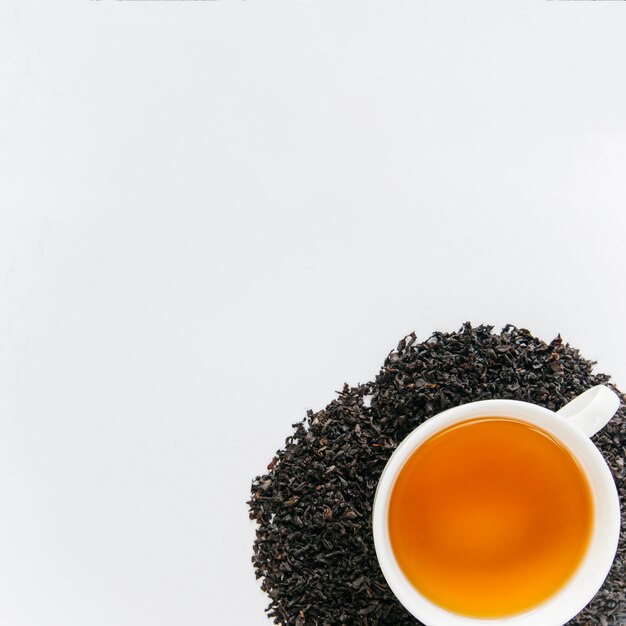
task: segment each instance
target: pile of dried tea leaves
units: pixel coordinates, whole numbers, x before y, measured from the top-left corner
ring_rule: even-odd
[[[390,455],[403,438],[423,421],[449,407],[481,399],[506,398],[528,401],[556,410],[589,387],[609,381],[609,376],[591,373],[593,364],[558,337],[548,345],[525,330],[506,325],[500,334],[493,333],[493,327],[464,325],[457,333],[434,333],[426,342],[418,343],[414,334],[405,337],[389,355],[375,381],[354,387],[347,386],[324,410],[309,413],[268,466],[268,473],[253,480],[249,516],[258,523],[252,563],[271,602],[267,611],[276,624],[295,626],[404,626],[419,624],[398,602],[386,584],[376,560],[371,529],[372,504],[377,481]],[[568,624],[579,626],[616,626],[626,624],[626,541],[622,533],[616,560],[605,584],[587,608]],[[626,529],[626,407],[623,402],[617,415],[594,439],[608,462],[619,489],[622,509],[622,527]]]

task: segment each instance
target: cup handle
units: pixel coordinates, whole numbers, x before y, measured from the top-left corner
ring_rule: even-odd
[[[618,410],[621,401],[618,395],[605,385],[597,385],[580,394],[556,412],[564,417],[590,437],[603,428]]]

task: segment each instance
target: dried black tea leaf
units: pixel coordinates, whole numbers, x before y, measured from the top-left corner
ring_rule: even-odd
[[[497,335],[491,326],[466,324],[456,333],[435,332],[429,339],[419,344],[414,333],[404,338],[388,356],[375,381],[352,387],[347,385],[324,410],[308,413],[270,463],[266,474],[253,480],[249,510],[257,525],[252,563],[270,600],[268,615],[277,624],[288,626],[406,626],[419,624],[396,599],[385,582],[376,560],[371,529],[372,504],[379,476],[395,447],[424,420],[450,407],[482,399],[499,398],[523,400],[556,410],[593,385],[609,383],[609,376],[592,373],[593,363],[583,358],[577,350],[557,338],[548,344],[509,324]],[[622,533],[615,562],[604,585],[586,609],[568,623],[572,626],[624,626],[626,622],[626,540]],[[594,438],[612,472],[620,493],[622,525],[626,529],[626,407],[622,393],[610,384],[623,400],[617,415]]]

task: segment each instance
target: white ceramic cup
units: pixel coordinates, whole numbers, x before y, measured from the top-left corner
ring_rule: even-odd
[[[600,452],[589,438],[603,427],[619,408],[620,398],[607,387],[601,385],[589,389],[566,405],[556,413],[540,406],[525,402],[509,400],[487,400],[470,403],[447,410],[427,420],[404,439],[390,458],[379,480],[373,507],[373,534],[377,557],[383,573],[391,589],[408,611],[427,626],[561,626],[581,611],[599,590],[609,571],[616,552],[620,529],[620,511],[617,490],[609,469]],[[579,567],[565,585],[552,596],[529,611],[495,619],[477,619],[450,612],[431,602],[418,592],[406,578],[394,557],[388,531],[388,510],[390,495],[397,475],[405,462],[415,449],[435,434],[451,426],[476,418],[492,416],[512,418],[543,429],[568,449],[584,471],[591,489],[594,512],[593,528],[587,551]]]

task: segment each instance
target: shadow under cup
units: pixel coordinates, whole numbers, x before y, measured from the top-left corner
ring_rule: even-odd
[[[404,575],[420,594],[440,607],[463,616],[482,618],[504,617],[528,611],[552,596],[567,583],[579,566],[589,545],[594,519],[594,510],[590,486],[584,472],[575,458],[558,440],[536,426],[507,417],[490,416],[470,419],[444,429],[422,442],[406,460],[395,478],[388,503],[388,533],[393,554]]]

